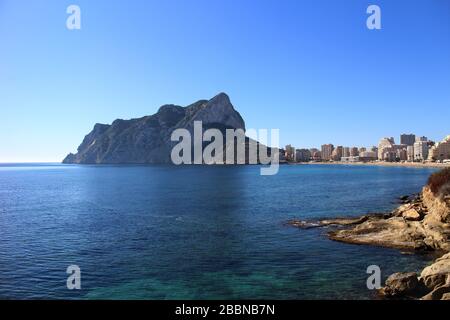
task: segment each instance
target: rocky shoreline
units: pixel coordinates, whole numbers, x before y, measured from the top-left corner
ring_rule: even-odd
[[[370,214],[355,218],[342,218],[311,221],[291,220],[289,224],[298,228],[333,227],[328,233],[328,237],[332,240],[346,243],[362,245],[373,245],[417,252],[440,252],[445,254],[431,265],[423,270],[419,276],[415,273],[395,273],[388,278],[384,287],[379,291],[383,297],[390,298],[422,299],[429,300],[450,299],[450,169],[444,169],[432,175],[420,194],[401,197],[402,205],[388,213]]]

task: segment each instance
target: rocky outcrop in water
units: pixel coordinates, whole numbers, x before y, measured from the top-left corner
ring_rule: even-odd
[[[174,105],[167,105],[161,106],[156,114],[136,119],[127,120],[117,119],[111,125],[105,124],[96,124],[93,129],[84,139],[78,148],[78,153],[70,154],[64,159],[62,163],[97,164],[116,164],[139,163],[147,164],[156,163],[171,163],[170,155],[172,148],[176,143],[171,141],[170,137],[174,130],[180,128],[186,129],[193,134],[194,121],[202,121],[203,130],[215,128],[223,132],[227,129],[245,129],[245,124],[240,114],[236,111],[225,93],[222,93],[209,100],[200,100],[186,107]]]
[[[396,273],[390,276],[387,280],[384,287],[380,290],[380,294],[386,298],[401,299],[443,300],[450,300],[450,253],[447,253],[438,259],[432,264],[424,269],[419,276],[416,272],[400,273]]]
[[[450,252],[450,167],[430,176],[429,181],[420,194],[412,198],[408,197],[401,197],[403,204],[390,213],[366,215],[358,218],[342,218],[311,221],[292,220],[289,224],[300,228],[323,227],[336,227],[328,233],[330,239],[341,242],[363,245],[373,245],[400,249],[404,250]],[[381,290],[381,294],[388,298],[441,299],[450,299],[450,253],[447,253],[421,272],[420,276],[415,273],[397,273],[390,276],[386,282],[386,286]]]
[[[388,216],[377,217],[356,225],[354,228],[333,231],[328,234],[332,240],[350,243],[375,245],[402,249],[425,250],[439,250],[450,251],[450,199],[444,195],[434,195],[428,186],[425,186],[421,194],[410,203],[404,204],[395,210]]]

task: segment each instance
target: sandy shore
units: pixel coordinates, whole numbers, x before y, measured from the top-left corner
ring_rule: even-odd
[[[450,167],[450,163],[436,163],[428,162],[424,163],[400,162],[304,162],[306,163],[288,163],[294,165],[346,165],[353,166],[351,165],[368,166],[375,166],[398,167],[406,167],[427,168],[443,168]]]

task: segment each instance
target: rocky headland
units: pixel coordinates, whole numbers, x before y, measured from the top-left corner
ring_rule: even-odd
[[[360,245],[374,245],[418,252],[433,251],[444,253],[444,255],[422,271],[420,275],[413,272],[409,273],[397,273],[390,276],[387,280],[384,288],[380,289],[380,294],[387,298],[403,298],[435,300],[440,299],[450,299],[450,168],[446,168],[431,175],[427,184],[419,195],[401,197],[402,204],[392,212],[366,215],[358,218],[346,218],[328,219],[316,221],[309,221],[293,220],[288,224],[301,228],[321,227],[330,226],[334,228],[327,234],[331,240]]]
[[[177,142],[171,141],[171,134],[176,129],[186,129],[193,135],[195,121],[202,121],[202,131],[213,128],[225,133],[226,129],[245,129],[245,124],[243,118],[234,108],[228,96],[223,92],[208,100],[200,100],[185,107],[171,104],[161,106],[156,114],[128,120],[118,119],[109,124],[95,124],[92,131],[85,136],[76,153],[69,153],[62,162],[68,164],[171,164],[171,150]],[[259,143],[245,137],[245,150],[248,150],[249,141],[255,142],[259,149]],[[226,148],[237,147],[233,145],[225,145],[223,153],[225,153]]]

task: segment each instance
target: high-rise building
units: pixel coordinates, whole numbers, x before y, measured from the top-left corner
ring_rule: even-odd
[[[373,151],[361,151],[359,155],[359,160],[364,162],[365,161],[372,161],[377,159],[377,153]]]
[[[412,162],[414,161],[414,146],[407,146],[407,161]]]
[[[427,159],[428,157],[428,153],[429,149],[428,145],[426,141],[416,141],[414,144],[414,160],[417,161],[423,161]]]
[[[318,149],[313,149],[316,150],[312,152],[312,160],[315,161],[320,161],[322,160],[321,153]]]
[[[420,137],[416,137],[416,138],[415,142],[424,141],[428,141],[428,138],[424,136]]]
[[[406,161],[407,159],[407,149],[405,148],[401,148],[396,150],[397,154],[396,158],[401,161]]]
[[[310,150],[306,149],[297,149],[296,152],[296,161],[299,162],[306,162],[310,161],[311,157],[311,153]]]
[[[359,155],[359,151],[357,147],[352,147],[350,150],[350,156],[353,157],[354,157]]]
[[[370,149],[370,151],[375,152],[376,156],[377,154],[377,160],[378,158],[378,147],[374,146],[373,145]]]
[[[397,157],[397,153],[395,150],[391,149],[387,148],[389,149],[384,149],[383,154],[382,152],[381,160],[384,161],[388,162],[392,162],[396,161]]]
[[[366,151],[368,150],[364,147],[360,147],[359,149],[359,153],[361,153]]]
[[[295,161],[295,148],[293,147],[289,144],[290,145],[286,145],[285,150],[285,157],[287,161]]]
[[[333,144],[325,144],[321,146],[321,153],[322,159],[323,161],[327,161],[331,160],[331,156],[334,149],[334,148]]]
[[[350,148],[348,147],[344,147],[343,150],[343,157],[349,157],[350,155]]]
[[[413,146],[414,142],[415,142],[416,136],[413,134],[401,134],[400,139],[400,144],[403,144],[409,146]]]
[[[341,146],[337,146],[333,151],[332,156],[332,160],[335,161],[340,161],[343,155],[343,147]]]
[[[395,142],[393,137],[387,138],[386,136],[385,138],[381,139],[378,146],[378,159],[387,161],[391,161],[385,159],[392,159],[392,154],[388,154],[386,157],[386,153],[394,151],[394,146]]]
[[[448,135],[443,141],[439,142],[433,146],[430,150],[428,158],[428,160],[435,161],[440,161],[448,159],[450,159],[450,135]]]

